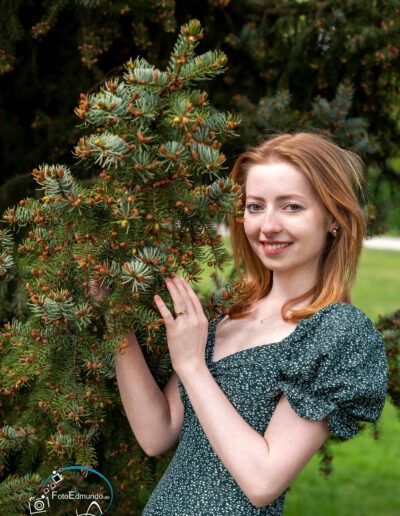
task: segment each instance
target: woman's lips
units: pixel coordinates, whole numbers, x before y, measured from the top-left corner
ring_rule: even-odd
[[[285,251],[292,243],[290,243],[286,244],[272,245],[273,248],[271,248],[271,245],[263,244],[261,244],[263,250],[266,254],[271,255],[279,254]]]

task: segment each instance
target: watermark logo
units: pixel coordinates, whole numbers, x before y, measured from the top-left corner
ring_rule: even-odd
[[[29,502],[29,514],[34,515],[51,514],[51,506],[55,504],[68,503],[79,507],[79,511],[83,511],[81,505],[85,506],[84,512],[80,512],[76,509],[76,516],[98,516],[106,513],[112,504],[114,496],[113,489],[108,479],[101,473],[94,469],[83,466],[69,466],[55,470],[52,473],[44,482],[42,489],[43,495],[36,497],[32,497]],[[67,492],[61,492],[62,486],[62,482],[65,478],[65,472],[74,470],[81,471],[87,471],[98,476],[104,482],[108,489],[109,494],[95,493],[82,493],[75,490],[71,490]]]

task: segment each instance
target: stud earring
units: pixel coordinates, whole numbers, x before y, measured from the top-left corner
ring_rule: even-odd
[[[333,228],[331,231],[331,232],[334,237],[335,239],[337,235],[338,228]]]

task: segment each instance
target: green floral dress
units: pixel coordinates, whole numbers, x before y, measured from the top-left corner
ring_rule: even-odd
[[[366,314],[354,306],[341,301],[325,307],[307,319],[301,320],[292,333],[279,342],[262,345],[236,352],[217,361],[212,360],[216,326],[224,315],[220,314],[210,323],[205,355],[206,362],[215,380],[237,411],[260,435],[264,434],[280,397],[284,393],[294,411],[301,417],[312,420],[320,420],[329,415],[328,425],[331,432],[342,439],[349,439],[359,431],[358,421],[376,421],[382,412],[387,390],[387,362],[382,338]],[[198,420],[182,383],[177,379],[184,408],[184,419],[176,452],[143,511],[142,516],[222,516],[283,515],[285,491],[269,506],[258,508],[249,501],[212,448]]]

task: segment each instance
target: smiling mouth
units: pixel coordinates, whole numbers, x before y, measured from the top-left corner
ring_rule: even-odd
[[[270,250],[279,249],[287,247],[292,244],[291,241],[290,243],[278,244],[270,244],[262,243],[262,246]]]

